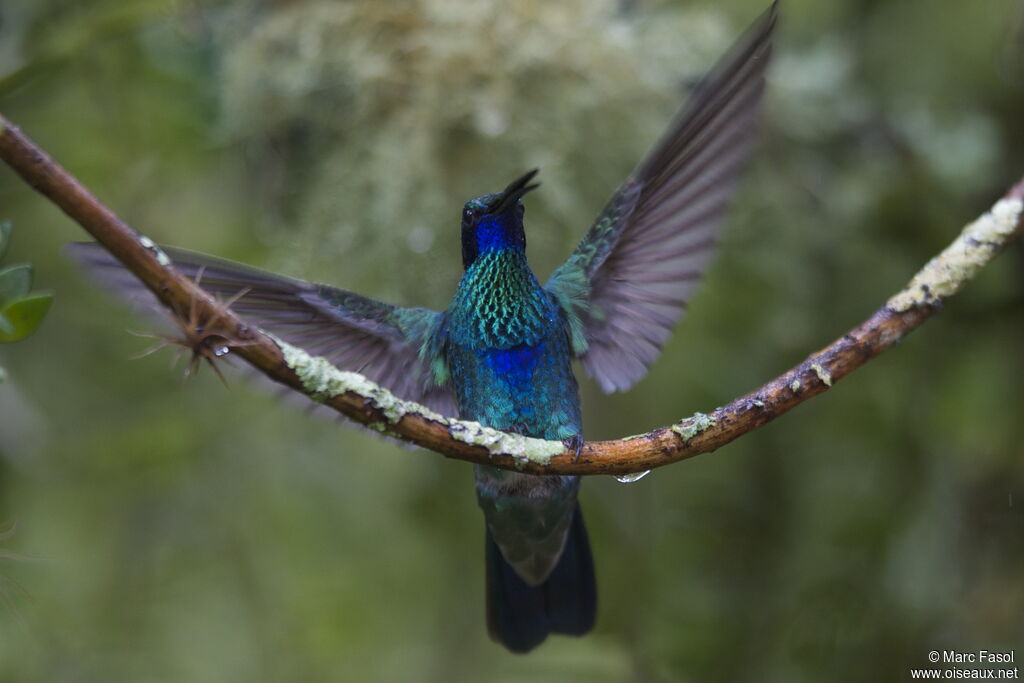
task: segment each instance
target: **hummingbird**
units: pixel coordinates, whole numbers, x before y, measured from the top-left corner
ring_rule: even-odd
[[[542,285],[527,263],[523,197],[539,187],[534,169],[499,191],[466,201],[461,216],[462,277],[446,311],[397,306],[328,285],[309,282],[178,248],[164,248],[174,265],[246,319],[342,369],[359,372],[405,399],[500,430],[564,442],[578,453],[584,442],[579,392],[572,362],[578,361],[605,393],[632,388],[658,357],[714,251],[718,228],[728,209],[741,170],[751,153],[777,14],[776,2],[755,22],[694,89],[663,135],[615,192],[567,260]],[[515,653],[529,652],[553,633],[581,636],[594,628],[598,593],[590,545],[578,500],[580,477],[528,475],[475,464],[476,498],[485,518],[486,616],[490,637]],[[72,244],[73,256],[101,279],[131,298],[155,300],[115,259],[95,244]]]

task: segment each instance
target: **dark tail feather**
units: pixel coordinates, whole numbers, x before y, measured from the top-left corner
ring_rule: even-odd
[[[543,586],[545,594],[546,608],[551,632],[577,636],[587,634],[595,624],[597,600],[595,575],[589,541],[581,510],[577,505],[563,555]]]
[[[577,506],[561,558],[545,583],[538,586],[528,586],[502,556],[489,531],[486,536],[487,623],[491,637],[516,653],[528,652],[545,640],[549,633],[560,633],[579,636],[589,632],[594,625],[596,612],[596,586],[589,542],[581,512]]]

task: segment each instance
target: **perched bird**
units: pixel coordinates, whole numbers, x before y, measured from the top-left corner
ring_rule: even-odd
[[[628,389],[645,374],[671,332],[713,251],[717,230],[733,194],[737,175],[749,155],[778,10],[773,3],[697,87],[661,139],[614,194],[576,249],[542,286],[526,262],[523,196],[537,187],[534,169],[500,191],[467,201],[461,220],[463,276],[446,312],[394,306],[341,289],[274,274],[180,249],[166,248],[175,265],[256,325],[345,369],[362,373],[401,397],[502,430],[581,445],[583,430],[573,358],[608,392]],[[513,652],[528,652],[552,633],[583,635],[594,626],[597,602],[594,571],[588,538],[577,500],[579,477],[526,475],[479,465],[475,467],[477,499],[486,519],[487,622],[491,636]],[[129,294],[147,295],[141,284],[96,244],[74,246],[75,256],[106,281]]]

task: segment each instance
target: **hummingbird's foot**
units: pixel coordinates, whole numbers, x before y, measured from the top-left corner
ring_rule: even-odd
[[[574,452],[574,461],[578,461],[585,441],[581,434],[576,434],[562,441],[566,448]]]

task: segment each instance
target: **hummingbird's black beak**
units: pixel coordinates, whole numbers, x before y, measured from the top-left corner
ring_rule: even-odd
[[[539,187],[540,183],[529,184],[531,180],[535,177],[540,169],[533,169],[511,183],[504,190],[488,207],[487,212],[491,214],[500,214],[515,206],[519,199],[527,193]]]

